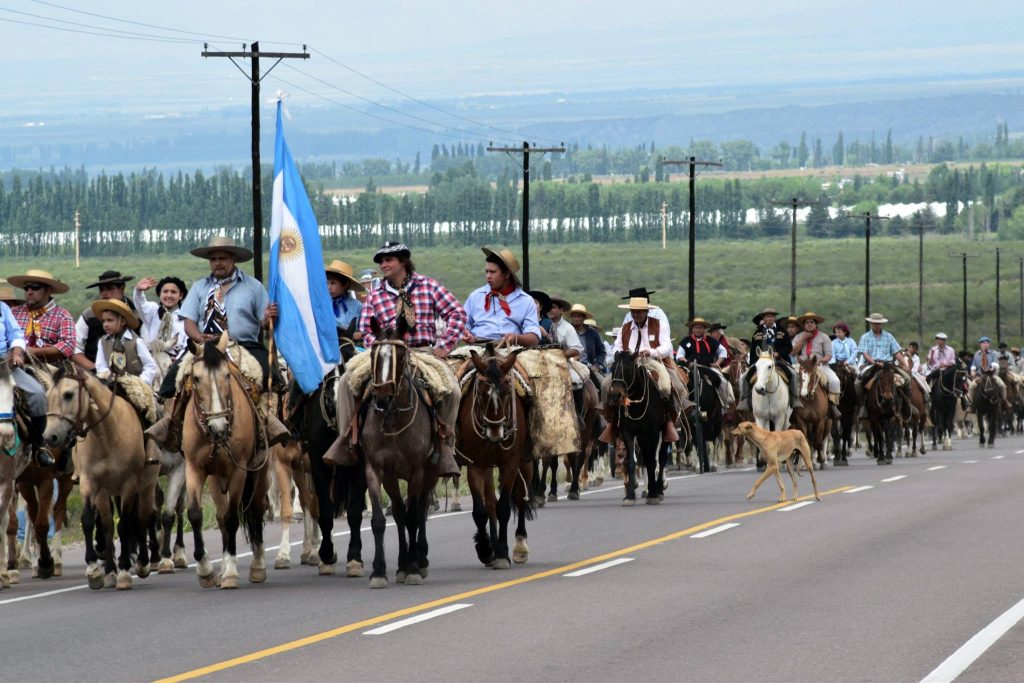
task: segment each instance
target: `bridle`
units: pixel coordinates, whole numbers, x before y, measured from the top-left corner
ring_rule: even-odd
[[[477,437],[488,442],[497,444],[504,450],[511,450],[515,444],[518,428],[518,403],[515,399],[515,392],[511,379],[506,375],[501,377],[497,385],[477,370],[472,387],[472,406],[471,414],[473,430]],[[496,438],[490,435],[490,430],[498,427],[500,436]],[[493,357],[487,360],[490,368],[494,368],[497,362]],[[489,414],[500,415],[498,419],[490,418]],[[485,388],[481,391],[482,384]]]
[[[257,472],[264,468],[269,461],[270,448],[265,449],[263,461],[253,467],[238,462],[231,447],[231,438],[233,431],[234,402],[231,387],[233,381],[247,398],[249,395],[245,387],[235,373],[237,368],[226,354],[223,360],[227,377],[227,388],[224,409],[219,411],[209,411],[204,404],[200,393],[193,388],[191,395],[194,420],[199,431],[212,445],[209,455],[212,459],[218,451],[226,453],[232,464],[237,468],[247,472]],[[249,398],[248,402],[253,418],[254,429],[262,429],[263,444],[268,442],[265,425],[261,425],[255,404]],[[225,419],[228,427],[221,433],[213,433],[210,424],[214,419]],[[211,380],[220,393],[216,378],[212,377],[212,369],[206,366],[207,378]]]
[[[400,372],[396,354],[390,352],[400,348],[404,353],[408,353],[407,345],[403,341],[396,339],[375,340],[370,350],[371,356],[371,388],[378,389],[390,385],[394,387],[394,393],[382,407],[376,400],[372,403],[374,411],[382,416],[378,428],[383,435],[390,437],[398,436],[408,429],[415,422],[420,401],[409,370],[407,358],[401,363],[402,367]],[[392,411],[399,413],[412,411],[408,421],[394,432],[385,431],[385,417]],[[385,368],[387,376],[378,381],[378,365],[381,353],[385,348],[389,349],[388,367]],[[403,384],[407,387],[407,400],[405,408],[395,404],[394,398],[400,394]]]
[[[68,378],[66,374],[64,379],[73,379],[77,385],[76,397],[77,403],[73,418],[62,413],[50,412],[46,413],[47,418],[54,417],[69,424],[69,435],[62,447],[66,448],[71,446],[75,440],[85,438],[89,432],[103,422],[110,414],[117,397],[116,393],[112,390],[110,399],[104,412],[92,425],[85,425],[85,418],[82,414],[83,406],[86,406],[86,417],[89,409],[83,396],[88,393],[86,386],[86,380],[81,370],[76,368],[76,372],[74,378]],[[92,402],[91,394],[88,401]]]
[[[757,393],[766,394],[773,394],[777,392],[781,384],[781,380],[777,369],[775,357],[760,356],[759,363],[761,359],[770,361],[770,366],[767,371],[768,376],[765,380],[764,385]],[[773,386],[771,383],[773,377],[775,381]],[[755,384],[755,392],[758,388]],[[755,367],[758,365],[755,362]]]
[[[615,405],[624,410],[625,417],[634,421],[638,421],[644,418],[651,403],[648,399],[650,384],[643,375],[643,369],[635,361],[629,364],[633,371],[632,376],[627,383],[622,370],[626,365],[626,355],[621,355],[613,367],[611,381],[609,389],[617,385],[622,386],[624,391],[622,400]],[[631,414],[631,405],[640,402],[643,406],[643,412],[637,416]],[[632,393],[639,377],[642,385],[640,396],[634,398]]]
[[[809,373],[810,376],[808,380],[808,390],[806,394],[802,394],[801,398],[808,398],[813,397],[817,389],[820,385],[820,377],[818,371],[818,366],[813,367],[808,370],[801,366],[800,371],[801,376],[805,372]]]
[[[17,452],[19,444],[14,404],[14,390],[15,386],[6,359],[0,361],[0,365],[3,369],[4,380],[10,382],[10,387],[12,402],[11,408],[9,412],[0,412],[0,424],[11,424],[14,436],[14,444],[10,450],[6,449],[2,449],[5,455],[12,456]]]

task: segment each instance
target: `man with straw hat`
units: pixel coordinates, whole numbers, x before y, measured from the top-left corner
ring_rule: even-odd
[[[710,376],[724,413],[735,403],[731,382],[725,377],[722,371],[722,365],[728,362],[727,352],[719,340],[707,334],[710,325],[704,318],[697,317],[686,322],[690,334],[681,341],[676,356],[677,361],[681,361],[689,363],[694,362],[713,371]]]
[[[350,326],[356,328],[364,304],[358,297],[359,293],[366,293],[366,287],[353,277],[353,268],[345,262],[338,260],[333,260],[325,269],[329,293],[332,299],[332,305],[339,338],[349,330]],[[353,336],[360,335],[354,330]]]
[[[24,304],[24,299],[18,298],[18,296],[16,288],[9,284],[6,279],[0,279],[0,302],[7,304],[11,308]]]
[[[832,368],[830,364],[832,359],[832,342],[828,335],[818,329],[818,325],[824,322],[824,318],[812,312],[805,312],[805,314],[797,318],[797,324],[802,330],[792,340],[793,353],[799,362],[812,357],[818,358],[818,372],[826,379],[829,404],[831,417],[835,420],[842,419],[838,407],[841,388],[839,377]]]
[[[583,303],[574,303],[569,310],[569,318],[583,347],[580,361],[589,367],[592,373],[599,375],[603,373],[606,362],[606,350],[602,339],[591,314]],[[591,377],[598,387],[603,377]]]
[[[862,406],[858,417],[867,417],[863,406],[864,386],[875,374],[882,363],[892,363],[901,380],[897,382],[906,404],[910,405],[910,383],[912,379],[905,366],[904,356],[900,345],[893,335],[882,328],[889,320],[879,313],[873,313],[864,320],[869,323],[870,329],[862,335],[857,349],[865,361],[855,385],[858,401]]]
[[[466,300],[464,307],[467,319],[463,340],[471,343],[481,341],[499,341],[509,345],[532,347],[539,343],[543,334],[540,327],[535,300],[522,289],[518,279],[519,263],[510,250],[504,249],[497,251],[482,247],[485,258],[484,269],[486,284],[473,291]]]
[[[638,363],[649,370],[655,378],[667,409],[662,439],[663,443],[673,443],[679,439],[674,423],[680,412],[688,406],[685,387],[677,372],[671,371],[664,363],[672,360],[672,345],[667,329],[649,314],[655,308],[643,297],[630,297],[629,303],[618,307],[629,311],[630,318],[620,328],[613,347],[613,352],[635,353],[639,356]],[[618,409],[608,409],[606,400],[612,377],[607,377],[602,384],[601,393],[603,410],[607,425],[599,440],[605,443],[614,443],[618,437]]]
[[[9,276],[8,283],[25,291],[25,303],[13,308],[11,312],[23,333],[24,350],[42,362],[57,363],[71,358],[75,350],[75,330],[74,319],[67,310],[57,305],[51,295],[66,293],[70,287],[46,271],[30,269],[23,275]],[[23,374],[33,381],[26,393],[30,417],[29,430],[30,443],[37,463],[44,468],[55,464],[52,455],[43,445],[42,436],[46,426],[47,401],[42,386],[22,370],[14,379]],[[24,362],[12,356],[12,363],[19,371]],[[61,465],[65,467],[68,460],[66,451],[61,459]],[[14,340],[14,332],[9,339]]]
[[[251,260],[253,256],[251,251],[236,244],[234,240],[225,236],[214,236],[206,246],[190,250],[191,255],[208,260],[211,275],[194,282],[181,308],[180,314],[184,320],[185,331],[192,343],[202,346],[205,342],[218,340],[223,333],[251,354],[261,367],[263,376],[261,386],[265,388],[270,377],[269,354],[262,342],[263,331],[277,315],[277,306],[269,302],[269,295],[261,282],[237,268],[237,264]],[[179,395],[174,402],[173,411],[147,430],[146,434],[156,440],[166,451],[177,452],[181,447],[181,429],[187,403]],[[286,441],[290,436],[289,430],[273,415],[266,412],[265,396],[258,404],[259,417],[266,422],[269,446]],[[171,366],[161,388],[161,396],[167,398],[166,387],[173,387],[178,368],[176,364]]]
[[[102,325],[98,317],[94,315],[91,309],[86,308],[76,322],[76,352],[75,361],[83,367],[89,370],[94,370],[99,340],[104,334]],[[96,281],[86,286],[87,289],[94,288],[98,290],[99,300],[114,300],[121,301],[133,311],[135,307],[133,302],[125,296],[125,284],[135,278],[130,275],[123,275],[119,272],[114,270],[103,271]]]

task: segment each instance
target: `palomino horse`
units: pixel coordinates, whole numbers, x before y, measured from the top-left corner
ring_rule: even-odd
[[[943,451],[953,450],[952,437],[955,430],[955,417],[965,373],[956,366],[949,366],[941,369],[931,382],[931,406],[930,410],[933,427],[932,434],[932,447],[937,448],[937,442],[941,441]]]
[[[0,529],[6,529],[6,514],[14,514],[12,503],[14,499],[15,489],[14,485],[16,464],[16,455],[19,449],[19,440],[14,411],[14,383],[10,368],[6,359],[1,359],[0,364]],[[4,542],[0,542],[0,589],[9,587],[11,583],[7,570],[6,551],[8,545]]]
[[[269,478],[267,449],[257,447],[259,425],[255,407],[239,376],[239,371],[227,354],[228,335],[223,334],[218,342],[207,341],[191,366],[191,394],[179,400],[188,400],[183,427],[182,443],[186,464],[186,509],[193,532],[199,583],[204,589],[218,585],[225,589],[236,589],[239,585],[237,562],[236,536],[240,523],[250,543],[253,555],[249,575],[250,583],[262,583],[267,579],[264,555],[263,529]],[[212,479],[210,493],[214,502],[223,545],[223,565],[220,577],[216,576],[204,543],[202,497],[204,484],[208,478]]]
[[[79,438],[74,454],[75,468],[80,480],[80,491],[84,504],[82,516],[86,547],[87,577],[91,589],[114,586],[121,591],[132,587],[131,567],[133,551],[138,553],[137,575],[143,579],[150,573],[147,534],[153,514],[157,467],[148,467],[141,421],[134,407],[92,375],[77,367],[68,365],[58,370],[53,377],[53,385],[48,392],[48,416],[44,439],[52,446],[68,448]],[[121,545],[115,580],[114,545],[114,521],[111,507],[112,497],[121,501],[118,529]],[[104,567],[99,567],[93,536],[97,518],[103,535]]]
[[[840,395],[838,407],[840,412],[840,420],[833,425],[833,466],[849,466],[848,459],[854,443],[854,432],[857,426],[858,401],[856,391],[856,373],[851,366],[843,363],[835,365],[835,371],[840,381]]]
[[[868,382],[869,386],[865,393],[865,407],[868,419],[870,442],[870,447],[878,465],[893,464],[893,450],[904,412],[909,412],[909,406],[904,407],[900,391],[896,384],[896,372],[892,362],[877,362],[878,367],[872,378]]]
[[[495,569],[508,569],[510,565],[508,541],[508,525],[514,505],[517,515],[516,541],[511,559],[518,563],[526,563],[528,556],[526,521],[534,517],[527,484],[532,478],[534,464],[528,452],[529,432],[525,401],[517,391],[510,371],[515,364],[517,353],[513,351],[503,358],[495,354],[493,346],[488,342],[484,357],[471,350],[470,355],[476,371],[462,397],[459,416],[460,458],[467,465],[467,478],[473,502],[473,517],[477,530],[474,538],[477,555],[481,562]],[[498,469],[500,497],[495,497],[493,469]]]
[[[371,398],[360,441],[366,460],[366,479],[372,507],[371,526],[374,535],[375,549],[370,588],[384,588],[387,584],[384,545],[385,519],[381,497],[382,485],[389,497],[399,537],[399,554],[396,582],[411,585],[420,585],[428,572],[426,521],[431,493],[438,479],[438,472],[431,459],[435,446],[434,430],[427,402],[414,380],[409,357],[410,351],[402,340],[408,328],[404,316],[398,316],[398,325],[378,335],[379,329],[373,323],[373,332],[377,337],[371,348]],[[399,479],[407,481],[407,499],[403,499]]]
[[[803,432],[811,449],[816,455],[818,469],[824,469],[827,461],[826,453],[827,439],[831,431],[831,421],[827,392],[819,373],[817,357],[812,356],[799,362],[798,378],[800,383],[799,391],[801,406],[792,410],[791,419],[793,427]]]
[[[665,407],[656,382],[649,372],[636,362],[636,354],[617,352],[614,358],[606,401],[608,406],[619,412],[619,425],[626,451],[624,460],[625,472],[623,477],[626,493],[623,502],[624,507],[635,504],[637,485],[636,468],[639,460],[646,467],[648,488],[647,504],[659,504],[664,496],[664,472],[667,456],[659,447],[665,418]]]
[[[988,431],[988,447],[993,449],[996,434],[1001,424],[1003,408],[1001,396],[994,375],[994,367],[981,373],[974,381],[977,387],[973,394],[973,404],[977,419],[977,427],[979,435],[979,445],[984,448],[986,440],[986,427]]]

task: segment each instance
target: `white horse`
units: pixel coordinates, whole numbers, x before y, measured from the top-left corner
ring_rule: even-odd
[[[775,359],[770,351],[759,351],[756,363],[756,379],[751,396],[752,410],[757,426],[772,431],[782,431],[788,429],[791,412],[789,387],[783,379],[783,373],[776,366]]]
[[[7,514],[14,514],[12,503],[15,492],[15,456],[19,446],[14,411],[14,382],[8,361],[0,359],[0,529],[6,534]],[[5,538],[0,544],[0,590],[10,586],[11,579],[7,572],[7,544]]]

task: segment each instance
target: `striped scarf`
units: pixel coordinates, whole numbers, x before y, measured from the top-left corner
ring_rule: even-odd
[[[213,281],[209,290],[204,318],[203,330],[205,334],[212,334],[219,335],[228,330],[228,323],[227,314],[223,304],[223,299],[227,291],[225,287],[229,288],[232,283],[236,281],[238,271],[234,270],[229,277]]]

